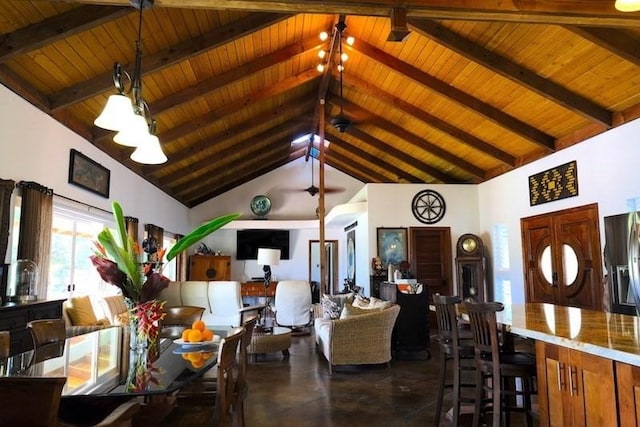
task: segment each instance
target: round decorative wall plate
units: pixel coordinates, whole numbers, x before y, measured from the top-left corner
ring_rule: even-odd
[[[253,197],[250,203],[250,208],[252,212],[256,215],[261,216],[268,214],[271,208],[271,201],[269,197],[265,195],[258,195]]]
[[[412,201],[412,212],[417,220],[425,224],[432,224],[436,223],[442,219],[446,210],[446,205],[443,197],[438,192],[427,189],[419,192],[415,195]]]

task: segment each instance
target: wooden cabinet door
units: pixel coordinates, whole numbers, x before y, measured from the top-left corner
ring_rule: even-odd
[[[614,378],[613,361],[578,351],[536,341],[536,348],[541,426],[559,427],[568,426],[582,426],[589,427],[618,426],[617,414],[616,393]]]
[[[620,362],[616,362],[615,368],[616,372],[617,391],[618,399],[618,412],[620,416],[620,427],[637,427],[640,423],[640,367],[630,365]]]
[[[200,280],[204,281],[223,280],[230,280],[230,256],[197,255],[193,255],[190,257],[189,280]]]
[[[601,280],[602,274],[597,204],[584,206],[523,219],[521,220],[524,266],[525,270],[527,302],[545,302],[598,310],[602,310],[602,291]]]
[[[436,293],[443,295],[453,295],[452,272],[452,261],[450,228],[446,227],[410,227],[410,247],[411,267],[415,271],[417,281],[429,287],[429,293],[432,295]]]

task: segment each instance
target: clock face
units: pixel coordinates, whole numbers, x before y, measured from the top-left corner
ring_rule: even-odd
[[[461,245],[463,250],[466,252],[471,253],[475,251],[477,247],[477,242],[474,238],[468,237],[463,241]]]
[[[268,214],[271,208],[271,201],[269,197],[265,195],[256,195],[251,201],[250,206],[251,210],[255,215],[262,216]]]

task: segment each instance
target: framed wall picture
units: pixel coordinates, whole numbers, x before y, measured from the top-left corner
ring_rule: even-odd
[[[110,183],[110,171],[106,168],[75,149],[71,149],[69,167],[68,182],[72,184],[107,198],[109,197]]]
[[[400,262],[408,260],[407,228],[377,228],[377,235],[378,255],[382,262],[383,268],[387,268],[389,264],[399,264]]]
[[[355,239],[355,229],[351,229],[347,234],[347,278],[351,286],[355,285],[355,270],[356,266]]]

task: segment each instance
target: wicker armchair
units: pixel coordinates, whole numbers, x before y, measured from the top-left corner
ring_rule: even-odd
[[[333,320],[320,318],[315,318],[314,325],[317,347],[325,356],[329,364],[329,372],[333,374],[333,367],[337,365],[360,365],[388,363],[391,359],[391,338],[394,325],[400,310],[399,306],[394,304],[385,309],[342,319]]]

